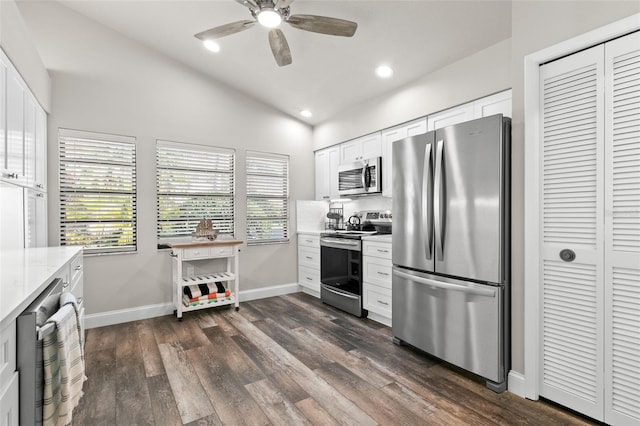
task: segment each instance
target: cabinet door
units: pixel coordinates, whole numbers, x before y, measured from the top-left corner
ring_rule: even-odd
[[[338,175],[339,153],[338,147],[334,147],[321,150],[316,152],[315,157],[315,172],[316,200],[326,200],[338,197]]]
[[[35,187],[36,171],[36,103],[34,98],[25,91],[23,98],[24,98],[24,129],[23,133],[24,149],[24,164],[25,182],[28,186]]]
[[[26,188],[24,189],[25,211],[25,248],[40,247],[47,247],[47,200],[46,193]]]
[[[6,166],[5,170],[6,176],[15,181],[20,183],[24,183],[24,141],[23,137],[24,133],[24,90],[18,74],[14,71],[12,67],[6,67],[6,86],[6,120],[7,132],[6,149],[5,153],[6,157]]]
[[[7,159],[6,141],[6,66],[3,61],[4,57],[0,54],[0,179],[5,179],[7,171],[6,163]]]
[[[362,159],[362,144],[359,138],[351,141],[342,143],[340,146],[340,163],[344,164],[354,162]]]
[[[480,118],[497,114],[502,114],[506,117],[512,117],[512,89],[505,91],[474,101],[474,118]]]
[[[24,213],[23,188],[17,185],[0,181],[0,200],[2,200],[0,204],[0,249],[15,249],[24,247]]]
[[[468,103],[433,114],[427,117],[427,130],[433,130],[438,129],[443,127],[468,121],[474,118],[474,108],[473,103]]]
[[[47,191],[47,175],[46,177],[47,169],[47,116],[44,110],[38,105],[36,105],[35,148],[35,188],[43,191]]]
[[[362,155],[361,159],[380,157],[382,155],[382,151],[381,136],[380,132],[377,132],[360,138],[362,146]]]

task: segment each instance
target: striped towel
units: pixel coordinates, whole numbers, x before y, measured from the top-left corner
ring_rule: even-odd
[[[43,425],[67,425],[71,423],[73,409],[77,406],[82,395],[82,385],[86,381],[81,331],[75,299],[70,293],[66,292],[60,296],[60,309],[50,317],[47,323],[55,323],[56,331],[46,336],[43,341],[44,382],[43,417]]]
[[[220,282],[210,283],[196,284],[185,286],[183,289],[183,293],[190,299],[196,299],[200,297],[206,296],[213,293],[225,293],[225,289],[224,285]]]

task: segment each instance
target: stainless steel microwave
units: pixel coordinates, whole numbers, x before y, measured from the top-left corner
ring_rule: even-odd
[[[381,171],[381,157],[360,160],[352,163],[338,165],[338,189],[339,195],[360,195],[378,193],[382,192]]]

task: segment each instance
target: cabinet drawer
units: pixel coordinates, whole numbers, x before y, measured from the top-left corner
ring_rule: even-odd
[[[70,291],[72,293],[76,300],[79,308],[83,307],[83,283],[81,275],[77,280],[73,282],[71,286]]]
[[[389,243],[378,242],[368,241],[364,241],[363,248],[363,256],[373,256],[385,259],[392,260],[392,245]]]
[[[392,318],[392,293],[390,289],[382,288],[375,285],[372,285],[365,282],[363,285],[363,304],[364,308],[388,318]]]
[[[319,235],[300,234],[298,237],[298,245],[301,246],[312,247],[316,248],[320,246],[319,243]]]
[[[391,290],[392,280],[392,261],[388,259],[385,259],[368,256],[363,256],[363,264],[364,262],[363,270],[364,282],[371,283]]]
[[[216,247],[210,247],[210,252],[209,254],[211,258],[226,257],[234,256],[233,255],[233,247],[231,246],[220,246]]]
[[[2,388],[4,383],[8,383],[16,369],[16,354],[17,350],[16,341],[16,322],[14,321],[3,328],[0,332],[0,388]]]
[[[300,247],[298,249],[298,264],[302,266],[306,266],[315,269],[320,270],[320,248]]]
[[[9,381],[1,383],[8,383],[7,387],[0,388],[0,419],[2,426],[18,426],[19,404],[19,373],[15,371]]]
[[[298,271],[298,283],[302,286],[310,289],[319,293],[320,291],[320,273],[318,269],[314,269],[307,267],[303,266],[299,266]]]
[[[182,256],[184,260],[201,259],[205,258],[209,258],[210,254],[210,247],[196,247],[194,248],[188,248],[182,249],[183,251]]]
[[[77,279],[77,277],[83,273],[83,259],[82,252],[74,257],[71,261],[69,265],[70,279],[72,283]]]

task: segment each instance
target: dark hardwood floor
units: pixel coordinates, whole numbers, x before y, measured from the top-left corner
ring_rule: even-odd
[[[495,394],[474,377],[453,370],[420,352],[392,344],[391,329],[373,321],[358,319],[323,304],[316,298],[299,293],[291,295],[241,303],[239,313],[228,307],[214,308],[185,314],[182,323],[169,316],[88,330],[86,342],[86,374],[85,393],[73,416],[73,425],[216,425],[220,424],[277,425],[323,425],[346,424],[416,425],[421,424],[448,425],[464,424],[487,425],[582,425],[590,422],[547,403],[526,400],[509,393]]]

